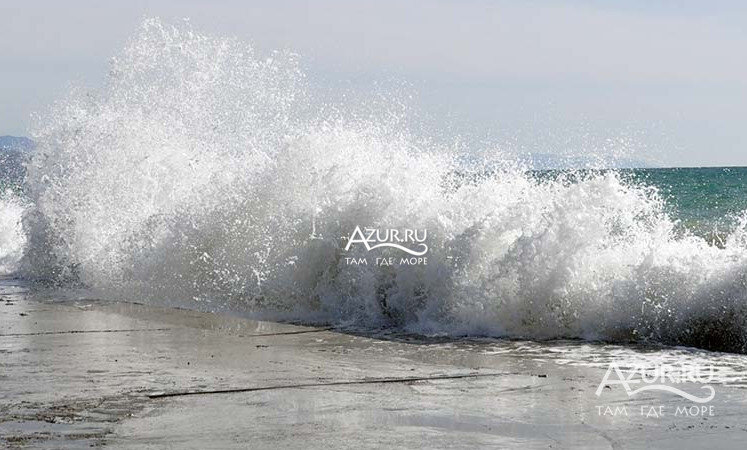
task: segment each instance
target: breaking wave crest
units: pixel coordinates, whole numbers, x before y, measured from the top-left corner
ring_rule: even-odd
[[[23,220],[30,244],[22,267],[27,277],[63,285],[82,285],[107,298],[135,299],[352,326],[389,327],[430,334],[657,341],[743,351],[747,340],[747,234],[744,220],[720,249],[695,236],[678,234],[655,190],[629,183],[618,173],[606,172],[538,177],[502,161],[486,161],[486,169],[466,170],[452,153],[411,135],[397,111],[363,118],[312,101],[294,54],[279,52],[261,59],[247,43],[201,35],[186,25],[171,26],[149,18],[112,65],[105,88],[97,92],[74,92],[55,106],[33,135],[39,147],[27,170],[27,190],[34,207]],[[375,266],[369,256],[402,256],[396,248],[343,248],[355,226],[427,230],[427,265]],[[348,265],[346,257],[369,257],[369,265]]]

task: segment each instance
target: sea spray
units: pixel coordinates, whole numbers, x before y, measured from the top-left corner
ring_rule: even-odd
[[[396,113],[362,119],[340,107],[314,104],[295,56],[287,52],[260,58],[247,43],[199,34],[186,24],[171,26],[149,18],[113,64],[103,90],[74,92],[56,104],[34,133],[39,147],[28,169],[27,190],[34,207],[23,220],[29,243],[24,262],[25,276],[49,283],[84,285],[103,298],[146,301],[361,327],[387,327],[432,334],[659,341],[745,351],[747,246],[738,229],[721,249],[694,235],[677,233],[656,190],[630,184],[614,171],[538,177],[503,161],[491,161],[467,174],[454,153],[413,137]],[[428,264],[396,266],[346,264],[346,258],[364,258],[370,252],[363,244],[346,249],[346,240],[357,227],[427,230]],[[378,256],[397,255],[397,248],[377,248]]]
[[[14,273],[17,269],[24,252],[26,245],[26,236],[22,227],[22,219],[27,206],[22,198],[13,190],[8,188],[4,190],[0,190],[0,276],[6,276]]]

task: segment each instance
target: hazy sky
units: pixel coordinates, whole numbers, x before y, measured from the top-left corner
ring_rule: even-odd
[[[736,1],[484,1],[203,1],[0,1],[0,134],[25,135],[30,115],[63,94],[72,83],[97,86],[105,75],[109,58],[116,54],[144,16],[159,16],[168,22],[188,17],[196,28],[214,34],[235,36],[252,41],[261,52],[284,47],[298,52],[313,82],[333,89],[338,85],[365,91],[375,83],[395,79],[411,83],[417,109],[453,132],[496,142],[508,148],[538,152],[623,151],[666,165],[747,165],[747,51],[747,7]]]

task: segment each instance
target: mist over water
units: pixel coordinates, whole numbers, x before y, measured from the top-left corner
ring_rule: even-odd
[[[203,35],[184,24],[173,26],[148,18],[113,63],[103,90],[74,92],[57,103],[32,133],[39,146],[27,168],[26,191],[30,204],[23,217],[25,252],[20,263],[23,277],[63,287],[84,286],[103,298],[143,301],[365,328],[386,327],[431,334],[654,341],[740,351],[747,349],[747,236],[745,220],[738,221],[718,246],[676,227],[656,189],[629,182],[615,171],[538,177],[500,157],[466,169],[455,152],[410,133],[397,102],[377,115],[347,114],[345,108],[314,100],[294,54],[281,52],[260,58],[248,43]],[[354,227],[428,230],[428,265],[383,267],[370,264],[373,256],[401,256],[396,249],[383,248],[367,253],[362,245],[343,251]],[[367,257],[370,265],[347,265],[345,257]]]

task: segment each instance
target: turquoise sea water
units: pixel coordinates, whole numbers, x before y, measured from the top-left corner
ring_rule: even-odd
[[[706,167],[702,168],[668,168],[616,169],[623,180],[631,186],[650,188],[664,202],[664,210],[677,224],[677,231],[682,234],[689,233],[704,238],[714,245],[721,246],[725,238],[737,225],[741,216],[747,209],[747,167]],[[593,171],[585,170],[553,170],[534,172],[536,177],[542,179],[552,179],[572,173],[571,179],[588,175]]]
[[[743,211],[747,210],[747,167],[734,167],[732,168],[688,168],[642,169],[627,170],[622,172],[630,177],[631,182],[645,184],[656,188],[666,205],[666,209],[672,218],[679,222],[680,229],[689,231],[719,245],[725,236],[736,224]]]

